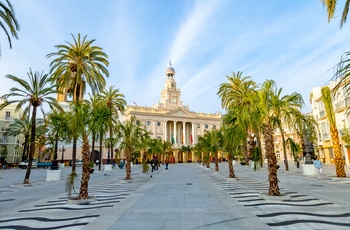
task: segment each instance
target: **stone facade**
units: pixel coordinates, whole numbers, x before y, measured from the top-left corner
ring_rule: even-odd
[[[160,95],[160,102],[151,107],[128,105],[125,112],[126,119],[130,119],[130,117],[134,116],[137,122],[145,125],[148,131],[152,133],[151,137],[171,142],[174,154],[175,161],[186,161],[183,156],[179,156],[177,155],[179,148],[183,145],[193,146],[197,143],[198,137],[203,136],[205,132],[214,129],[219,129],[221,125],[221,113],[213,114],[201,113],[190,111],[189,106],[183,105],[181,98],[181,92],[176,83],[175,78],[175,71],[170,62],[168,67],[165,72],[165,83]],[[193,157],[192,155],[191,160],[198,160]]]

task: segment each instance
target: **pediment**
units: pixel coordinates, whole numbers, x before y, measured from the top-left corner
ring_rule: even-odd
[[[188,111],[181,109],[175,109],[177,110],[173,110],[168,112],[164,114],[164,116],[169,117],[181,117],[192,118],[196,118],[196,116],[192,113]]]

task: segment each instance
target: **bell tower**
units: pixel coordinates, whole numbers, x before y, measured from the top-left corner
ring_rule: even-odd
[[[168,106],[177,107],[182,106],[181,97],[181,93],[180,89],[177,88],[175,78],[174,80],[175,72],[175,71],[172,65],[171,61],[169,61],[169,65],[166,69],[165,71],[166,79],[163,90],[162,89],[161,96],[161,101],[165,106],[170,107]]]

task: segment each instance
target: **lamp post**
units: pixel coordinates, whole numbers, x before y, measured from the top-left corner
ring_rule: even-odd
[[[61,163],[64,163],[64,153],[66,150],[66,149],[63,144],[62,148],[59,148],[59,150],[62,154]]]

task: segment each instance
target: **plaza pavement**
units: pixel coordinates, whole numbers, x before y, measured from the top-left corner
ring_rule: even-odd
[[[214,172],[214,164],[208,169],[195,163],[189,164],[172,164],[167,171],[163,166],[157,171],[146,175],[141,173],[141,166],[132,166],[132,182],[124,181],[125,174],[124,170],[115,169],[111,171],[91,174],[89,195],[97,197],[97,201],[87,205],[78,205],[66,204],[67,197],[64,191],[64,178],[71,171],[70,167],[62,169],[62,179],[58,181],[45,182],[46,170],[42,169],[33,169],[31,180],[31,186],[20,186],[26,170],[12,169],[0,172],[0,229],[136,229],[350,229],[350,203],[349,198],[350,178],[341,179],[335,178],[334,166],[324,166],[322,179],[318,180],[315,176],[303,176],[302,168],[298,169],[291,163],[289,172],[285,172],[282,164],[278,171],[279,185],[282,193],[286,194],[291,198],[287,201],[266,200],[259,197],[259,193],[268,191],[267,171],[266,167],[255,172],[250,166],[234,165],[237,180],[228,178],[228,170],[227,163],[220,163],[220,172]]]

